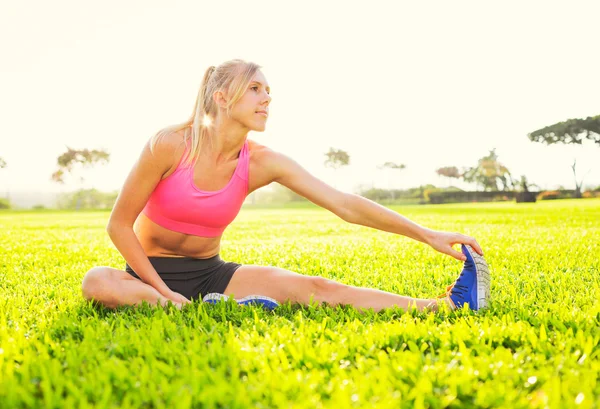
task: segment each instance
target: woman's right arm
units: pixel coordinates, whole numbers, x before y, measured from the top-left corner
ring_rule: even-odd
[[[169,289],[153,267],[143,249],[133,229],[134,222],[146,204],[151,194],[162,177],[170,168],[174,162],[174,154],[177,146],[181,139],[178,135],[173,134],[165,136],[155,145],[154,152],[150,152],[150,141],[149,139],[125,181],[112,210],[106,230],[110,238],[129,266],[133,269],[143,282],[152,286],[164,296],[171,299],[176,297],[174,292]],[[177,302],[183,302],[180,298]]]

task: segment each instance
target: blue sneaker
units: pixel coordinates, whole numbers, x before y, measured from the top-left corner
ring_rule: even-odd
[[[261,305],[265,308],[271,310],[279,306],[278,302],[274,299],[265,296],[259,295],[250,295],[239,299],[234,299],[239,305],[243,305],[256,304]],[[221,300],[227,301],[230,296],[219,293],[210,293],[203,296],[203,301],[208,303],[215,304]]]
[[[456,281],[446,289],[446,293],[439,296],[438,298],[447,298],[450,302],[452,310],[459,308],[468,302],[469,308],[476,311],[487,307],[490,295],[490,275],[488,266],[483,257],[476,253],[471,246],[462,244],[462,251],[466,258],[463,269]]]

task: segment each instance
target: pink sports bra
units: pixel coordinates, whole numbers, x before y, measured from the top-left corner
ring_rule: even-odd
[[[225,187],[217,191],[203,191],[196,186],[193,180],[193,166],[184,167],[182,163],[188,149],[187,145],[175,171],[167,177],[159,182],[142,211],[151,220],[166,229],[192,235],[207,237],[216,237],[222,234],[225,229],[235,218],[239,212],[248,192],[249,177],[249,162],[248,141],[246,140],[240,152],[237,165],[233,176]]]

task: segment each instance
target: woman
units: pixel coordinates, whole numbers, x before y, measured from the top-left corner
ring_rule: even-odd
[[[338,191],[313,176],[287,156],[247,139],[248,131],[264,131],[269,113],[270,89],[258,65],[240,60],[232,60],[206,70],[192,115],[185,123],[163,129],[148,141],[120,191],[107,226],[109,236],[126,261],[125,271],[104,267],[95,267],[86,273],[82,285],[83,296],[111,308],[121,305],[136,305],[142,302],[164,305],[171,301],[179,308],[195,299],[215,300],[231,296],[245,302],[250,295],[259,294],[258,300],[307,304],[312,300],[332,304],[350,304],[358,308],[372,308],[376,311],[395,305],[404,308],[415,306],[420,310],[427,308],[437,310],[439,302],[446,302],[451,309],[467,304],[475,310],[486,306],[489,295],[489,273],[476,239],[460,234],[435,231],[420,226],[392,211],[360,196]],[[350,286],[317,276],[308,276],[270,266],[243,265],[222,260],[219,255],[221,234],[237,215],[246,196],[252,191],[276,181],[349,222],[407,236],[430,245],[435,249],[465,262],[463,272],[441,297],[430,299],[415,299],[373,289]],[[461,253],[453,249],[452,244],[463,244]]]

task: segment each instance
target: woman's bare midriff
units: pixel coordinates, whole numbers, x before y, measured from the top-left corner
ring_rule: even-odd
[[[166,229],[150,220],[144,213],[140,213],[133,227],[135,233],[147,257],[179,257],[210,258],[220,253],[220,244],[222,235],[215,237],[203,237],[185,234]],[[257,155],[263,146],[249,140],[249,194],[255,190],[270,183],[272,178],[258,162]],[[198,173],[204,175],[206,181],[193,180],[196,186],[200,186],[205,190],[219,190],[224,187],[232,176],[236,164],[232,164],[228,170],[221,177],[209,169],[201,169]],[[207,185],[208,180],[215,184],[215,179],[219,185]],[[162,177],[167,177],[170,171]],[[182,149],[179,155],[184,154]],[[202,165],[198,164],[198,168]]]
[[[218,254],[220,250],[220,242],[222,236],[212,237],[201,237],[175,232],[164,228],[155,223],[142,213],[140,213],[133,227],[135,233],[145,253],[149,257],[180,257],[209,258]]]

